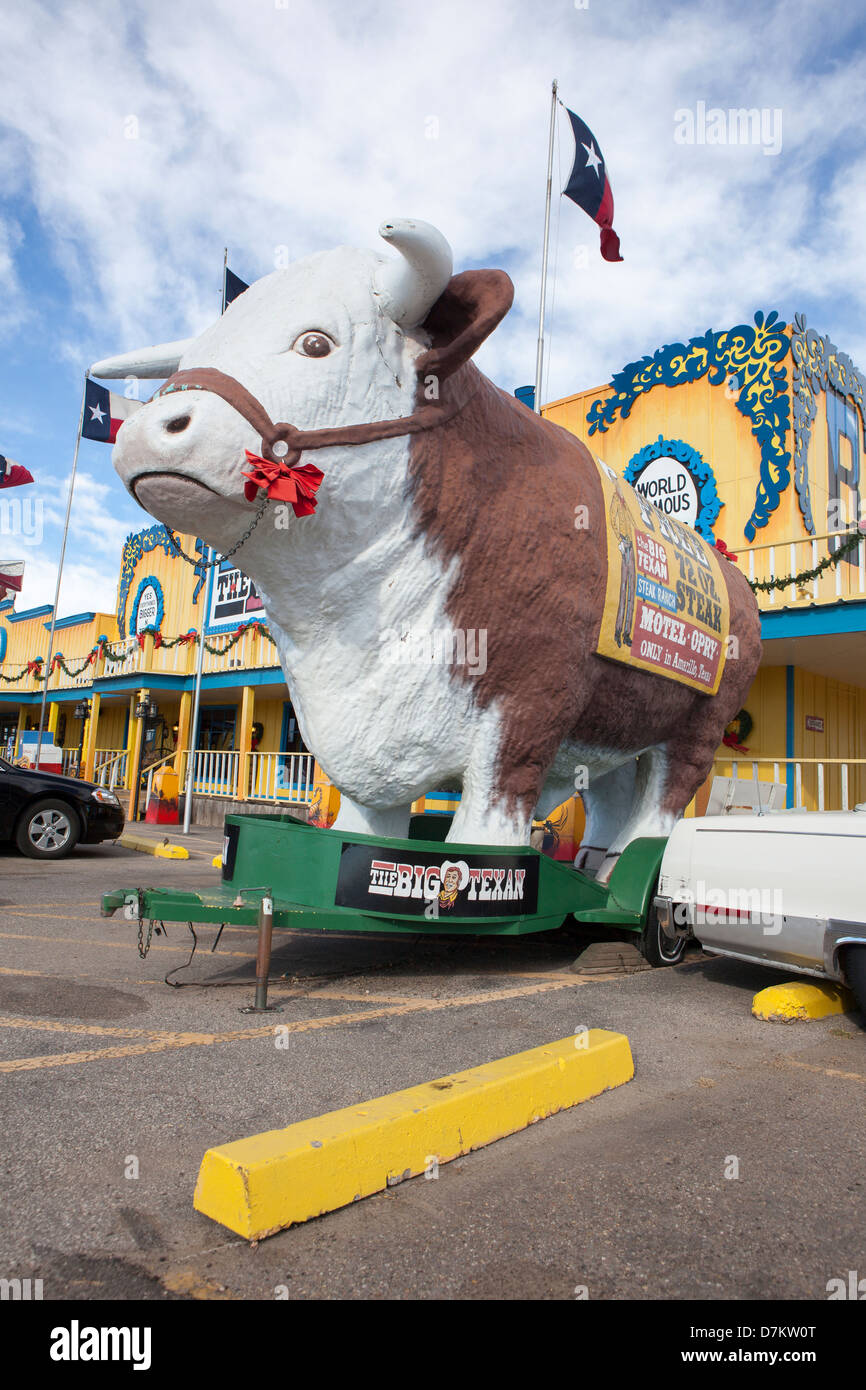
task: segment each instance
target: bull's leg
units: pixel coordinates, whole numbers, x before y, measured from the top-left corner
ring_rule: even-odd
[[[632,804],[626,817],[609,847],[597,875],[598,881],[607,882],[623,849],[633,840],[640,837],[668,836],[692,794],[682,799],[681,778],[672,774],[675,764],[668,746],[663,745],[648,749],[638,757]]]
[[[600,776],[590,774],[587,788],[580,792],[586,812],[586,824],[582,841],[574,862],[575,867],[589,874],[595,873],[601,866],[608,850],[628,818],[634,801],[637,764],[635,759],[631,758],[621,766]]]
[[[411,804],[403,806],[382,809],[362,805],[352,800],[345,793],[341,793],[340,808],[332,828],[343,831],[380,836],[388,838],[405,838],[408,834]]]
[[[461,801],[446,838],[448,842],[509,846],[530,844],[532,809],[537,802],[541,789],[541,775],[537,785],[528,789],[528,795],[517,804],[514,798],[506,796],[499,785],[497,760],[498,730],[494,726],[492,735],[477,740],[469,766],[464,770]]]

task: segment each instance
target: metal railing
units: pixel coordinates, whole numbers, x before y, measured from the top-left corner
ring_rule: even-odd
[[[248,753],[247,795],[250,799],[274,801],[308,802],[312,799],[314,774],[314,758],[312,754],[259,752]]]
[[[109,790],[115,790],[118,785],[125,786],[128,754],[128,750],[102,749],[97,749],[95,753],[94,772],[94,779],[100,786]]]
[[[716,758],[711,775],[764,784],[777,783],[782,787],[780,806],[794,809],[847,811],[866,800],[866,758],[835,759],[785,758],[728,759]],[[686,815],[696,815],[695,802],[691,802]]]
[[[209,796],[281,803],[307,804],[313,799],[314,761],[313,754],[288,752],[248,752],[242,756],[237,750],[199,750],[195,753],[193,767],[193,793],[197,796]],[[180,791],[184,792],[186,785],[186,752],[180,759]]]

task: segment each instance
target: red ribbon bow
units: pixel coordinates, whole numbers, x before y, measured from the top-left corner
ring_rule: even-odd
[[[243,476],[249,480],[245,484],[245,498],[254,502],[258,488],[264,488],[271,499],[289,503],[298,517],[313,514],[317,504],[315,494],[324,479],[323,472],[311,464],[291,466],[283,462],[273,462],[245,449],[247,459],[253,467],[250,472],[244,471]]]
[[[716,539],[715,544],[715,548],[727,559],[731,562],[737,563],[738,556],[730,551],[729,551],[725,543],[722,539]]]

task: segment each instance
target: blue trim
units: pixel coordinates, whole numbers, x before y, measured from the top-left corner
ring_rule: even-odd
[[[202,688],[208,688],[233,687],[286,684],[285,676],[281,668],[272,668],[272,670],[231,673],[217,673],[202,676]],[[193,683],[192,677],[190,681],[190,689]]]
[[[8,608],[12,608],[14,604],[14,600],[10,598],[0,601],[0,612],[2,612]]]
[[[697,449],[681,439],[666,439],[660,434],[657,440],[635,453],[629,461],[623,476],[627,482],[636,487],[641,475],[650,463],[662,457],[672,457],[684,466],[695,484],[698,496],[698,509],[694,525],[699,534],[711,544],[715,543],[713,527],[723,505],[718,496],[715,477],[712,469]]]
[[[793,759],[795,750],[794,708],[795,704],[795,668],[789,664],[786,668],[786,755],[787,759]],[[794,775],[793,762],[788,760],[786,774],[786,808],[791,810],[794,806],[794,788],[793,781]]]
[[[15,623],[23,621],[27,619],[44,616],[52,612],[52,605],[45,605],[40,607],[35,608],[21,612],[9,614],[6,621],[10,623]]]
[[[830,605],[814,606],[804,610],[771,612],[762,612],[761,617],[762,640],[856,633],[866,633],[866,602],[849,601]]]
[[[157,614],[155,623],[148,625],[149,629],[159,631],[161,630],[164,614],[164,596],[161,583],[156,576],[150,575],[141,579],[132,603],[129,626],[131,634],[137,632],[137,625],[138,607],[144,590],[148,587],[152,587],[155,591],[157,598]]]
[[[7,646],[8,636],[7,630],[4,626],[0,626],[0,664],[4,660]]]
[[[193,678],[170,676],[157,673],[140,673],[135,677],[128,677],[116,679],[104,678],[94,681],[92,688],[95,693],[108,694],[145,689],[176,690],[183,691],[192,688]]]
[[[93,621],[96,615],[92,612],[72,615],[66,618],[59,620],[55,623],[55,630],[86,623]],[[51,624],[50,622],[42,624],[46,630],[50,630]]]
[[[106,677],[95,681],[91,687],[84,687],[103,694],[145,688],[178,690],[183,692],[194,688],[194,676],[182,677],[157,673],[140,673],[136,676],[117,679]],[[285,685],[285,677],[280,668],[269,668],[268,670],[248,671],[229,674],[214,673],[202,676],[202,689],[233,688],[248,685],[252,686]]]

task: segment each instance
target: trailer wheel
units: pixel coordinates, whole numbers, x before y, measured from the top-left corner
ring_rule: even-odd
[[[669,936],[665,931],[658,913],[651,899],[647,914],[647,919],[640,937],[640,948],[644,957],[651,966],[658,967],[675,965],[682,961],[688,939],[684,936]]]
[[[866,946],[850,946],[845,949],[843,959],[844,973],[853,992],[862,1015],[866,1020]]]

